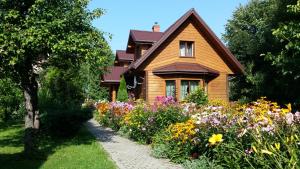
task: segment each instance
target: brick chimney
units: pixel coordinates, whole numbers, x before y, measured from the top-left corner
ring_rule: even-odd
[[[152,31],[155,32],[160,32],[160,24],[159,26],[157,22],[156,21],[152,28]]]

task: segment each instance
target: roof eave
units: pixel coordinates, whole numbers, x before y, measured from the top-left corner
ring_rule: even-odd
[[[182,74],[197,75],[208,75],[217,76],[220,74],[218,73],[209,72],[195,71],[153,71],[153,74],[159,75],[163,75],[178,74]]]

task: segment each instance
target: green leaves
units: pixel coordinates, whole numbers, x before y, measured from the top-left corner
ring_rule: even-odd
[[[300,44],[296,42],[299,35],[299,15],[289,13],[288,11],[295,7],[290,4],[296,4],[297,0],[251,0],[248,4],[239,7],[233,14],[233,18],[229,20],[226,26],[226,31],[223,37],[231,51],[244,66],[246,72],[245,76],[235,77],[231,82],[231,99],[236,100],[244,96],[251,100],[264,96],[282,102],[288,102],[287,100],[294,102],[299,97],[294,95],[298,88],[300,81],[294,81],[298,74],[291,75],[292,72],[300,72],[296,66],[300,59],[297,50]]]
[[[300,15],[300,1],[298,0],[297,4],[293,5],[288,5],[287,8],[287,12],[291,15],[291,19],[290,19],[279,24],[279,27],[273,30],[273,35],[282,43],[284,47],[282,48],[280,52],[276,53],[273,52],[268,55],[268,59],[271,60],[273,65],[278,69],[277,71],[284,76],[292,76],[294,79],[298,79],[300,77],[299,68],[291,65],[300,63],[300,20],[298,19]]]
[[[105,12],[101,9],[96,9],[90,12],[87,8],[89,0],[77,0],[73,1],[67,0],[50,1],[42,0],[34,0],[16,2],[4,1],[0,2],[0,52],[0,64],[1,70],[0,74],[10,74],[15,77],[22,76],[26,72],[30,71],[34,65],[42,59],[44,64],[41,66],[61,66],[65,64],[76,64],[88,61],[100,67],[104,66],[110,62],[112,54],[109,46],[102,33],[91,25],[92,20],[102,16]],[[42,54],[43,58],[40,57]],[[14,79],[18,81],[19,79]]]

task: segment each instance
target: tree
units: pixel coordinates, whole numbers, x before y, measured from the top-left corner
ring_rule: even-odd
[[[272,33],[275,37],[283,46],[279,52],[270,52],[266,55],[266,59],[270,60],[276,68],[277,73],[281,76],[283,80],[287,85],[284,91],[286,96],[289,101],[297,102],[300,103],[300,97],[296,96],[296,92],[298,92],[300,88],[300,66],[299,68],[300,60],[300,0],[298,0],[297,5],[287,5],[287,12],[291,15],[290,19],[286,20],[279,24],[278,28],[274,29]]]
[[[58,0],[54,1],[48,0],[0,0],[0,75],[9,77],[18,84],[24,94],[26,111],[25,120],[24,154],[31,155],[37,151],[36,142],[36,136],[39,126],[38,91],[38,84],[37,79],[40,70],[50,66],[61,67],[66,67],[75,65],[84,60],[88,60],[89,62],[98,66],[106,64],[111,53],[111,51],[104,37],[104,34],[92,26],[91,21],[99,17],[104,13],[99,9],[92,11],[87,10],[88,0]]]
[[[282,77],[278,72],[276,67],[273,65],[271,60],[265,58],[268,52],[277,53],[281,51],[285,46],[275,38],[272,30],[277,28],[280,23],[287,20],[291,20],[292,16],[286,12],[287,5],[296,2],[296,0],[251,0],[247,5],[241,6],[233,13],[233,17],[228,22],[226,26],[226,30],[223,38],[232,52],[245,67],[246,74],[243,76],[236,77],[232,80],[231,89],[231,99],[235,100],[244,97],[253,100],[262,96],[266,96],[272,100],[283,101],[287,98],[283,91],[288,88]]]
[[[126,82],[124,76],[121,77],[121,78],[119,87],[117,95],[117,100],[123,102],[128,101],[128,95],[127,91]]]
[[[107,88],[103,87],[100,86],[99,70],[98,72],[97,69],[98,68],[92,68],[92,65],[87,62],[86,62],[81,65],[79,75],[80,75],[79,80],[80,80],[82,84],[82,88],[85,99],[100,100],[106,99],[107,101],[108,99],[109,94]],[[105,72],[101,72],[101,74],[103,73]]]

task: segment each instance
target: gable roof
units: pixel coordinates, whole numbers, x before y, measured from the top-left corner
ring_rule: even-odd
[[[126,51],[122,50],[117,50],[116,53],[116,59],[119,61],[133,61],[134,59],[134,54],[132,53],[127,53]]]
[[[144,31],[138,30],[130,30],[130,35],[128,36],[131,36],[133,40],[133,41],[138,42],[155,42],[159,40],[163,35],[163,33],[161,32]]]
[[[206,36],[218,51],[222,54],[222,58],[230,64],[232,69],[233,69],[234,73],[240,74],[244,73],[244,71],[243,67],[240,63],[235,57],[229,50],[213,32],[195,10],[193,7],[192,9],[187,12],[172,25],[165,31],[160,39],[148,50],[146,52],[143,57],[140,58],[129,66],[129,69],[136,69],[140,67],[162,44],[190,17],[194,17],[202,30]]]

